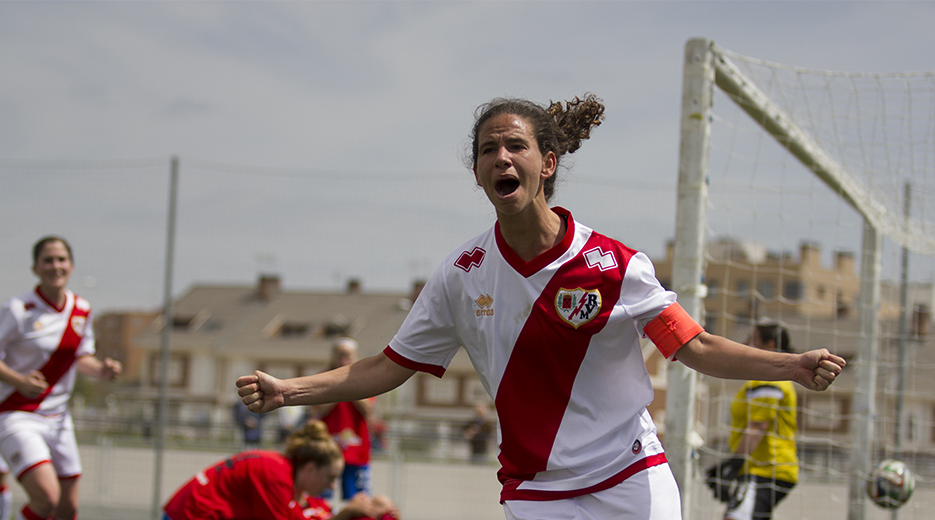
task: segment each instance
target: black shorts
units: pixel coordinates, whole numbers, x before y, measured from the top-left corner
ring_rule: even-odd
[[[734,520],[770,520],[775,506],[788,495],[796,483],[770,478],[746,474],[740,477],[741,482],[729,502],[725,517]]]

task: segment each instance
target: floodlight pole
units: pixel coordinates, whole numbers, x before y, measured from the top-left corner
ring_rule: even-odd
[[[172,284],[174,261],[174,250],[179,161],[177,157],[172,157],[170,171],[169,202],[168,214],[164,282],[164,291],[161,339],[161,352],[159,370],[159,384],[158,405],[156,417],[155,454],[155,464],[152,509],[152,520],[158,520],[162,519],[161,504],[161,488],[163,468],[163,458],[167,404],[168,374],[168,367],[170,359],[170,336],[172,328]]]
[[[673,264],[673,289],[677,292],[680,305],[699,323],[703,323],[703,304],[706,288],[703,284],[705,244],[707,221],[709,143],[711,132],[710,120],[715,72],[710,41],[703,39],[692,39],[686,43],[684,59],[676,223]],[[683,520],[690,520],[694,484],[693,473],[695,462],[695,399],[697,380],[697,373],[681,363],[671,363],[667,371],[666,410],[664,441],[668,461],[680,489]]]

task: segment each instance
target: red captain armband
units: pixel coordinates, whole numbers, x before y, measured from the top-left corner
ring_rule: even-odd
[[[644,332],[654,343],[666,359],[673,359],[678,349],[704,330],[676,301],[662,311],[659,315],[648,323],[644,328]]]

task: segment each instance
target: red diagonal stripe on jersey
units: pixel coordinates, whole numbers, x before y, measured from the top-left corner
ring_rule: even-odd
[[[533,310],[519,335],[497,391],[496,405],[502,432],[500,481],[504,483],[513,479],[527,480],[547,468],[548,459],[569,400],[578,369],[585,356],[592,336],[603,328],[619,296],[623,270],[616,269],[603,272],[589,267],[580,254],[559,268],[535,303]],[[589,290],[597,288],[602,292],[602,306],[597,317],[575,330],[560,318],[555,309],[554,298],[561,287],[579,287]],[[582,252],[598,244],[618,251],[624,269],[633,251],[618,248],[604,236],[593,232]]]
[[[75,360],[75,354],[82,339],[74,329],[72,325],[74,317],[89,317],[89,310],[79,310],[77,304],[73,304],[73,308],[59,345],[44,366],[39,369],[44,376],[48,386],[42,394],[35,398],[28,398],[16,391],[0,404],[0,412],[13,410],[30,411],[35,411],[54,386],[72,365]],[[77,303],[77,296],[74,301]]]

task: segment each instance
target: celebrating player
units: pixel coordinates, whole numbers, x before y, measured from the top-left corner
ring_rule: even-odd
[[[301,518],[315,520],[347,520],[353,518],[379,518],[383,520],[398,518],[394,505],[385,498],[376,504],[365,494],[354,495],[338,514],[332,516],[331,507],[317,496],[327,489],[331,489],[342,472],[344,464],[341,450],[321,421],[312,420],[290,434],[287,439],[284,454],[272,451],[256,450],[242,452],[201,471],[178,490],[164,507],[164,520],[249,520],[260,518],[267,520],[293,520]]]
[[[121,362],[106,358],[102,361],[96,358],[90,304],[66,288],[73,269],[73,259],[70,246],[62,237],[49,236],[38,241],[33,250],[33,272],[39,279],[39,285],[33,292],[13,298],[0,307],[0,453],[28,494],[29,500],[17,516],[17,520],[47,519],[54,513],[54,519],[71,519],[77,516],[78,498],[78,480],[82,471],[72,419],[67,407],[77,373],[110,381],[122,372]]]
[[[282,381],[259,371],[237,379],[238,393],[251,409],[264,413],[282,406],[355,400],[390,391],[420,370],[441,377],[459,348],[465,348],[483,384],[493,399],[499,418],[501,499],[507,519],[588,518],[675,520],[681,518],[679,492],[646,407],[653,400],[653,389],[641,355],[639,340],[645,333],[666,356],[711,376],[740,379],[793,380],[813,390],[825,389],[841,371],[845,360],[824,350],[787,355],[755,349],[705,332],[676,302],[676,294],[660,286],[648,257],[575,221],[567,210],[549,205],[562,156],[575,151],[604,117],[604,105],[592,94],[544,107],[526,100],[497,99],[477,109],[469,161],[476,181],[493,205],[498,219],[493,228],[459,247],[432,275],[397,334],[381,353],[329,372]]]

